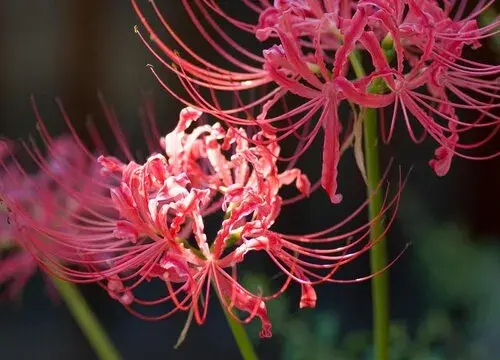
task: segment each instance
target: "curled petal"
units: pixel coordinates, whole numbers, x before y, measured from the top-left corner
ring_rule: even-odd
[[[299,307],[302,309],[303,308],[314,308],[316,305],[317,297],[316,292],[313,287],[309,284],[301,284],[302,295],[301,295]]]
[[[435,152],[435,159],[430,160],[429,164],[436,174],[436,175],[441,177],[446,175],[449,172],[454,154],[454,148],[458,140],[458,135],[454,134],[451,137],[447,146],[440,146]]]

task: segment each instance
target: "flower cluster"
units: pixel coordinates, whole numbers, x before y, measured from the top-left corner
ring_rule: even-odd
[[[300,142],[292,159],[301,155],[322,128],[324,133],[323,168],[321,183],[334,203],[340,200],[337,191],[337,170],[342,148],[359,138],[360,127],[355,123],[363,121],[363,108],[379,108],[382,139],[388,143],[393,136],[397,119],[404,123],[412,140],[418,144],[428,135],[439,144],[430,165],[439,177],[448,173],[454,155],[471,159],[482,159],[498,155],[481,156],[469,154],[492,139],[500,125],[498,96],[500,66],[484,64],[464,57],[468,48],[477,49],[481,41],[500,32],[499,19],[486,26],[479,27],[477,17],[495,1],[480,0],[466,13],[467,1],[409,0],[277,0],[241,1],[257,15],[255,23],[247,23],[232,16],[214,0],[181,1],[196,28],[219,55],[237,69],[225,69],[208,62],[194,52],[173,30],[154,1],[150,2],[161,23],[185,54],[179,54],[160,39],[136,0],[131,1],[154,46],[139,35],[158,60],[177,74],[187,93],[187,97],[178,96],[160,79],[162,85],[185,103],[212,114],[230,125],[258,125],[265,131],[272,131],[278,140],[293,134]],[[253,53],[236,42],[220,25],[221,19],[241,30],[252,34],[266,45],[261,55]],[[214,91],[230,91],[239,94],[240,106],[223,110],[213,98]],[[243,103],[245,90],[273,86],[262,97]],[[467,140],[466,131],[479,128],[487,131],[483,139]],[[353,111],[350,119],[341,119],[338,108],[347,103]],[[302,105],[292,107],[282,106],[291,95],[302,99]],[[361,59],[365,54],[370,66],[363,70]],[[419,136],[414,129],[418,125],[424,131]],[[210,89],[208,98],[202,91],[203,87]],[[249,110],[259,115],[249,118]]]
[[[225,128],[220,124],[197,124],[202,112],[189,107],[182,110],[177,126],[171,133],[158,139],[158,150],[141,163],[129,159],[125,163],[113,156],[101,155],[94,162],[100,170],[89,175],[87,166],[81,166],[93,156],[77,141],[77,149],[65,148],[64,156],[53,166],[38,151],[28,150],[51,184],[50,201],[41,203],[39,197],[25,196],[22,202],[11,192],[2,190],[2,199],[11,212],[12,236],[51,273],[66,280],[79,283],[97,282],[105,288],[110,296],[120,302],[132,313],[146,319],[163,319],[178,311],[190,311],[199,324],[204,323],[212,287],[228,314],[245,323],[258,316],[262,324],[261,337],[271,336],[271,327],[265,303],[281,294],[294,282],[301,287],[300,307],[314,307],[316,303],[315,285],[326,282],[349,282],[334,277],[339,268],[367,251],[377,242],[369,239],[370,222],[335,235],[366,207],[367,201],[340,223],[316,233],[301,235],[283,234],[272,229],[284,203],[279,193],[282,187],[293,184],[299,193],[295,198],[307,197],[312,189],[308,179],[299,169],[291,168],[280,171],[276,165],[280,149],[273,135],[261,131],[250,136],[241,128]],[[272,261],[284,275],[282,284],[275,294],[252,293],[239,283],[237,269],[249,254],[259,254]],[[142,299],[139,287],[152,281],[162,283],[166,295],[153,299]],[[217,213],[221,222],[218,232],[210,234],[205,231],[205,221],[211,214],[217,220]],[[396,209],[400,192],[394,197],[387,200],[379,218]],[[59,144],[45,139],[50,154],[58,154]],[[16,175],[5,166],[8,182],[13,183]],[[150,315],[151,307],[160,308],[161,315]],[[30,188],[39,193],[43,185],[38,182]],[[247,312],[247,318],[238,317],[237,311]],[[126,142],[122,136],[118,141],[125,150]],[[265,142],[269,145],[252,145],[252,142]],[[35,207],[44,217],[34,214]],[[32,179],[21,171],[26,180]],[[395,218],[391,214],[388,224]]]
[[[123,157],[105,149],[106,144],[93,127],[89,129],[98,157],[83,144],[62,108],[71,136],[53,140],[35,109],[41,134],[47,149],[46,157],[34,144],[22,144],[40,171],[34,174],[26,172],[7,141],[0,143],[1,174],[0,195],[6,210],[0,216],[11,221],[0,227],[0,245],[18,248],[0,263],[0,283],[13,278],[15,292],[36,269],[35,260],[56,277],[79,283],[97,283],[135,315],[145,319],[163,319],[179,311],[186,311],[201,325],[206,319],[210,296],[214,293],[229,315],[243,323],[260,318],[262,338],[272,335],[265,302],[280,296],[292,283],[301,287],[299,308],[316,306],[316,286],[321,283],[359,281],[376,275],[350,280],[337,279],[337,270],[374,247],[391,225],[398,205],[401,183],[395,196],[381,199],[381,210],[360,226],[353,222],[373,199],[369,198],[341,222],[315,233],[301,235],[278,232],[274,226],[283,207],[304,198],[321,184],[334,204],[342,201],[337,184],[337,168],[343,152],[353,144],[356,162],[365,177],[362,144],[367,109],[379,109],[381,139],[387,143],[394,135],[397,120],[403,122],[412,140],[418,144],[427,134],[439,144],[430,165],[439,177],[449,172],[453,156],[487,158],[468,154],[493,138],[500,126],[498,96],[500,67],[466,59],[466,51],[479,48],[481,40],[500,32],[500,20],[479,28],[476,18],[494,2],[481,0],[468,12],[465,0],[275,0],[241,1],[256,14],[254,24],[234,18],[215,0],[180,0],[198,32],[229,65],[227,69],[207,61],[178,36],[153,0],[148,1],[162,26],[175,41],[182,55],[162,41],[137,0],[131,0],[150,41],[135,28],[141,40],[161,63],[176,74],[188,96],[179,95],[150,68],[166,90],[185,104],[175,129],[162,138],[154,126],[146,129],[149,157],[141,160],[134,157],[112,111],[104,105],[105,114]],[[239,282],[239,266],[252,255],[276,265],[284,281],[274,294],[252,293]],[[296,165],[298,160],[322,130],[323,142],[321,179],[313,185]],[[240,45],[221,23],[220,19],[253,36],[264,47],[259,55]],[[161,285],[163,296],[143,299],[141,288],[154,282]],[[293,154],[287,157],[280,152],[281,140],[293,136],[298,144]],[[223,109],[217,95],[229,91],[234,97],[233,107]],[[467,141],[468,130],[486,129],[484,139]],[[144,125],[154,125],[152,110],[146,107]],[[282,188],[289,186],[298,194],[284,199]],[[375,190],[372,182],[369,187],[372,198],[380,195],[382,183]],[[209,115],[221,121],[209,125],[199,118]],[[217,224],[217,231],[209,232],[208,218]],[[380,231],[371,232],[373,223],[380,224],[385,221]],[[416,135],[415,125],[423,129],[422,135]],[[342,107],[351,113],[343,117]]]

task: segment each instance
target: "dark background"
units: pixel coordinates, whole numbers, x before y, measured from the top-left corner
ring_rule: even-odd
[[[54,100],[56,96],[61,98],[77,128],[82,129],[86,116],[90,115],[97,124],[104,119],[96,94],[98,89],[116,110],[122,126],[134,145],[140,148],[138,113],[141,97],[145,92],[153,95],[157,106],[157,118],[160,129],[167,131],[175,125],[181,105],[163,92],[145,65],[151,63],[161,68],[140,42],[132,28],[138,21],[128,1],[120,0],[1,0],[0,5],[0,135],[12,138],[24,138],[37,132],[29,97],[34,94],[49,129],[56,134],[65,130]],[[418,241],[406,227],[418,229],[429,217],[435,226],[451,222],[459,224],[475,239],[489,237],[494,244],[499,238],[498,215],[500,211],[500,159],[485,161],[469,161],[456,158],[448,175],[441,179],[436,177],[427,165],[435,146],[430,140],[421,145],[413,145],[403,130],[399,132],[392,144],[383,148],[385,163],[392,156],[405,172],[413,168],[407,187],[412,195],[403,198],[406,220],[397,223],[390,232],[390,244],[392,256],[398,255],[405,243]],[[185,313],[161,322],[149,323],[136,319],[98,287],[84,285],[81,289],[125,359],[156,358],[170,359],[213,358],[238,359],[238,352],[217,301],[213,301],[205,326],[192,326],[186,341],[178,351],[171,349],[184,323]],[[95,359],[94,355],[64,305],[46,296],[46,284],[39,274],[28,286],[19,300],[0,303],[0,359]],[[308,201],[284,212],[279,227],[293,232],[305,232],[320,229],[353,208],[364,197],[364,188],[349,152],[341,164],[340,184],[346,203],[339,208],[331,207],[320,192]],[[414,247],[410,248],[391,270],[392,317],[416,325],[428,306],[427,288],[420,282],[419,268],[415,261]],[[322,286],[319,292],[318,309],[337,313],[343,332],[371,327],[370,287],[368,282],[354,285]],[[188,38],[195,49],[200,49],[210,57],[209,48],[196,35],[181,7],[174,0],[158,1],[167,18],[180,35]],[[281,355],[286,338],[277,335],[270,340],[260,342],[257,350],[263,359],[275,359]],[[313,174],[318,174],[320,163],[317,143],[302,163]],[[348,267],[345,276],[368,273],[368,259],[364,258]],[[491,63],[495,55],[486,47],[473,55]],[[490,279],[481,279],[498,289],[497,274],[490,274]],[[249,17],[251,13],[233,5],[234,9]],[[298,294],[291,291],[292,304],[296,304]],[[165,71],[159,71],[165,79],[174,78]],[[419,212],[413,209],[416,201],[423,210]],[[257,43],[249,42],[248,47],[257,47]]]

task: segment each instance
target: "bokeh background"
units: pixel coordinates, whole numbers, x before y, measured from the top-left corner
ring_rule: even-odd
[[[399,131],[392,144],[383,148],[385,163],[392,157],[404,173],[412,169],[404,194],[398,220],[388,236],[392,256],[397,256],[408,242],[411,246],[391,269],[391,304],[394,359],[416,359],[484,360],[500,358],[500,225],[500,159],[477,161],[455,159],[450,174],[438,179],[427,165],[435,146],[430,140],[418,146],[411,143],[404,131]],[[55,134],[65,132],[54,98],[61,98],[77,129],[82,129],[89,116],[98,126],[105,120],[97,96],[98,89],[116,111],[135,151],[144,150],[137,111],[145,94],[155,100],[159,128],[165,132],[174,127],[181,105],[162,90],[145,65],[150,63],[161,69],[136,36],[132,27],[139,22],[127,0],[0,0],[0,135],[15,139],[37,134],[29,96],[34,95],[48,127]],[[369,359],[371,319],[370,286],[365,284],[321,286],[317,310],[297,310],[298,290],[289,292],[286,297],[271,304],[269,310],[274,324],[274,337],[260,342],[255,325],[248,327],[262,359]],[[185,313],[157,323],[142,322],[131,315],[97,286],[86,285],[80,288],[125,359],[155,358],[160,359],[228,358],[238,360],[239,354],[218,303],[213,300],[207,322],[203,327],[194,325],[179,350],[172,349],[185,322]],[[48,290],[42,274],[32,280],[18,299],[0,301],[0,359],[96,359],[94,355],[62,302],[47,296]],[[351,153],[342,160],[340,184],[346,201],[341,207],[332,207],[320,191],[305,203],[285,209],[278,226],[291,232],[308,232],[320,229],[352,211],[364,196],[363,184],[356,170]],[[157,1],[174,28],[206,57],[216,59],[191,26],[178,0]],[[245,281],[251,286],[270,287],[276,272],[255,262],[245,270]],[[301,163],[314,177],[319,175],[319,141]],[[347,266],[341,275],[350,278],[369,273],[367,257]],[[489,62],[498,62],[493,41],[471,55]],[[227,1],[229,7],[249,20],[253,15],[235,1]],[[258,43],[243,37],[249,48],[258,48]],[[498,137],[485,152],[498,150]],[[165,71],[159,71],[166,80],[176,78]]]

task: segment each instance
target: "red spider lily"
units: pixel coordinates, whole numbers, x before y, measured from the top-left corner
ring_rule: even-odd
[[[91,183],[100,190],[89,194],[56,175],[36,150],[27,148],[44,173],[67,198],[77,202],[82,210],[68,218],[51,209],[45,210],[61,220],[46,224],[29,212],[30,204],[21,203],[4,193],[5,203],[11,211],[15,234],[21,243],[53,274],[67,280],[80,283],[98,282],[106,289],[111,297],[121,302],[130,312],[144,319],[156,320],[165,318],[178,311],[190,311],[199,325],[206,319],[211,287],[229,314],[245,324],[257,316],[262,322],[261,337],[271,336],[265,302],[281,295],[293,281],[301,285],[302,292],[299,307],[314,307],[316,302],[315,285],[325,282],[347,282],[363,280],[342,280],[334,278],[338,269],[368,251],[377,241],[369,241],[370,223],[348,229],[342,234],[334,234],[362,213],[368,201],[335,226],[313,234],[299,235],[282,234],[271,229],[279,214],[284,201],[279,194],[281,187],[294,183],[302,198],[310,193],[310,182],[297,168],[279,172],[276,163],[280,150],[272,135],[258,133],[250,137],[242,129],[230,128],[226,130],[219,124],[190,127],[202,114],[197,110],[187,107],[181,113],[178,125],[171,133],[158,140],[164,150],[153,154],[142,164],[133,161],[123,162],[112,156],[99,156],[102,177],[88,177],[82,169],[73,166],[71,176]],[[272,260],[284,275],[284,283],[276,293],[268,295],[251,293],[238,282],[237,269],[247,256],[257,252]],[[165,285],[165,296],[151,300],[141,299],[139,285],[153,281]],[[205,232],[205,218],[214,212],[224,215],[219,231],[210,239]],[[399,190],[394,198],[386,200],[382,211],[372,222],[398,208]],[[123,135],[116,127],[112,117],[111,122],[124,154],[130,154]],[[161,315],[147,315],[142,307],[161,306]],[[91,161],[93,155],[78,141],[81,153]],[[52,145],[42,125],[43,134],[50,151]],[[255,142],[267,142],[268,146],[254,145],[247,138]],[[249,313],[241,320],[236,311]],[[389,226],[394,219],[392,215],[387,218]]]
[[[66,185],[88,196],[94,192],[93,182],[84,182],[81,177],[74,176],[73,168],[82,173],[95,173],[98,168],[87,161],[71,137],[64,136],[51,141],[50,150],[45,160],[39,152],[36,156],[38,160],[43,159],[44,168],[40,172],[32,174],[27,174],[19,163],[13,156],[13,143],[6,141],[0,142],[0,162],[3,168],[0,172],[0,189],[1,199],[7,199],[23,207],[23,211],[41,226],[60,228],[64,227],[65,223],[77,215],[82,208],[58,186],[59,182],[64,181]],[[27,282],[35,273],[37,269],[37,262],[31,253],[19,246],[17,235],[14,227],[9,224],[9,212],[3,206],[0,212],[0,249],[8,252],[0,262],[0,283],[8,283],[7,295],[12,298],[19,294]],[[26,230],[32,236],[38,235],[38,231]]]
[[[151,2],[158,19],[186,56],[179,54],[161,40],[135,0],[131,1],[157,50],[139,34],[146,45],[159,61],[177,74],[188,95],[186,99],[178,95],[152,70],[166,89],[187,104],[218,117],[230,125],[259,125],[263,130],[274,133],[278,141],[292,134],[298,138],[299,144],[294,156],[278,158],[293,161],[304,152],[323,127],[324,133],[323,168],[321,183],[334,203],[340,200],[337,191],[337,167],[342,149],[360,137],[359,126],[347,126],[348,119],[340,119],[338,109],[346,101],[354,111],[351,117],[356,123],[363,120],[354,107],[380,108],[382,137],[385,143],[392,139],[396,120],[400,114],[412,140],[418,143],[428,134],[440,145],[429,164],[440,177],[448,172],[454,155],[471,159],[484,159],[499,155],[472,156],[469,151],[479,148],[495,136],[500,124],[498,96],[500,66],[484,64],[465,58],[465,50],[470,47],[476,49],[482,41],[500,32],[499,19],[480,29],[476,18],[495,1],[480,0],[469,13],[465,15],[466,1],[366,0],[309,0],[241,1],[258,14],[257,24],[249,24],[232,17],[214,0],[182,0],[183,6],[196,28],[217,53],[239,70],[222,69],[204,60],[177,35],[162,15],[155,3]],[[263,50],[263,56],[257,56],[237,43],[220,25],[220,18],[239,29],[254,35],[260,40],[271,40],[277,43]],[[214,95],[221,90],[241,93],[239,106],[223,110]],[[364,75],[356,68],[358,79],[352,80],[350,60],[366,54],[372,65],[370,71]],[[264,96],[244,104],[242,91],[269,85],[276,86]],[[483,128],[489,131],[485,138],[471,143],[463,140],[467,130]],[[283,105],[290,93],[304,100],[301,105],[291,108]],[[415,134],[415,123],[424,128],[423,137]],[[207,88],[210,92],[208,99],[199,88]],[[252,116],[250,109],[257,109],[259,116]],[[387,130],[384,120],[387,116],[391,119]]]

